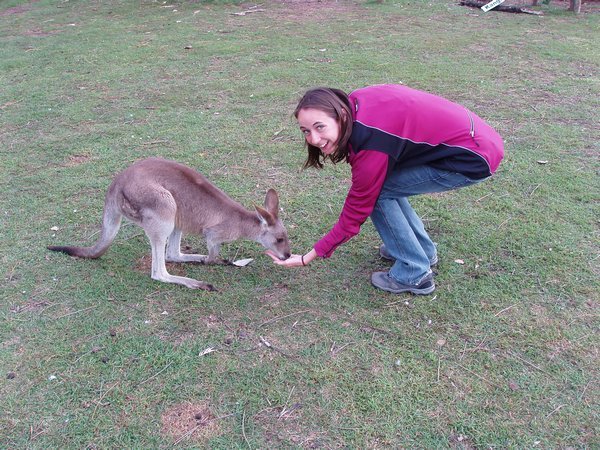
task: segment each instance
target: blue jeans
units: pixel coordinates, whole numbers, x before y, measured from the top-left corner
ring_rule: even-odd
[[[485,179],[474,180],[458,173],[437,169],[426,165],[399,169],[391,172],[386,179],[381,192],[371,216],[372,221],[388,251],[397,260],[389,272],[390,277],[399,283],[411,285],[418,285],[431,272],[430,263],[436,256],[436,247],[425,230],[423,223],[410,204],[407,197],[420,194],[441,192],[460,188],[478,183]]]

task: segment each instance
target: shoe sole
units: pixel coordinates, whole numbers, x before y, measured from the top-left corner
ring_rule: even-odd
[[[412,287],[400,288],[396,288],[382,284],[382,286],[374,281],[375,274],[373,274],[371,278],[371,282],[374,287],[382,290],[396,294],[407,293],[411,293],[417,295],[427,295],[432,293],[435,289],[435,283],[431,279],[431,283],[428,287],[422,288]],[[384,272],[379,272],[376,274],[380,274]]]
[[[435,284],[427,288],[419,289],[397,289],[382,287],[376,285],[372,283],[374,287],[389,292],[396,294],[407,293],[411,293],[417,295],[427,295],[432,293],[435,289]]]

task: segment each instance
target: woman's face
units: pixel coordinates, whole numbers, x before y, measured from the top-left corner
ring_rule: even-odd
[[[306,108],[298,111],[297,119],[299,126],[308,144],[313,146],[319,148],[324,155],[330,155],[336,150],[340,135],[340,125],[337,120],[331,117],[320,109]]]

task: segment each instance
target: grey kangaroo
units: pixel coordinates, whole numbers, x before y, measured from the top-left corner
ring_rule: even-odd
[[[190,278],[172,275],[167,272],[165,262],[194,262],[206,264],[228,264],[219,256],[220,244],[242,238],[254,240],[273,252],[282,260],[290,257],[290,246],[286,230],[278,216],[279,200],[275,189],[268,190],[263,208],[255,206],[256,211],[249,211],[211,183],[200,173],[178,162],[157,158],[148,158],[135,163],[117,175],[109,188],[105,198],[101,236],[92,247],[60,246],[48,246],[50,250],[62,252],[81,258],[98,258],[106,252],[117,235],[123,216],[143,228],[150,241],[152,252],[152,262],[151,277],[156,280],[183,285],[193,289],[216,290],[211,284]],[[205,235],[209,255],[180,253],[181,239],[183,232]]]

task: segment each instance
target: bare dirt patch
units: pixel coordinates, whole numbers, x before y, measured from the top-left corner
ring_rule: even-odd
[[[151,272],[152,264],[152,258],[150,254],[146,254],[137,260],[133,269],[137,272],[147,274]],[[187,276],[182,264],[174,263],[166,263],[166,267],[168,272],[173,275],[182,276]]]
[[[280,302],[286,299],[289,293],[289,287],[284,284],[280,284],[274,287],[276,288],[270,290],[264,294],[259,297],[260,303],[265,303],[274,306],[279,306]]]
[[[20,6],[11,7],[0,11],[0,16],[6,16],[18,14],[21,14],[31,9],[28,5],[18,5]]]
[[[25,303],[18,305],[13,306],[10,311],[16,314],[26,312],[34,312],[42,310],[52,304],[45,300],[29,300]]]
[[[44,31],[40,29],[31,29],[26,31],[22,34],[25,36],[36,37],[46,37],[54,35],[60,32],[56,30],[52,31]]]
[[[300,23],[304,21],[324,21],[342,16],[342,12],[347,17],[349,12],[357,12],[357,18],[360,18],[359,13],[361,8],[360,5],[352,1],[344,0],[280,0],[282,1],[272,3],[273,7],[264,12],[272,16],[276,16],[281,20],[286,20]],[[238,22],[249,16],[245,15],[234,15],[231,20]],[[275,7],[278,3],[282,8]],[[252,7],[245,10],[252,11]],[[262,15],[262,12],[257,13]]]
[[[218,419],[212,412],[206,403],[191,403],[187,402],[181,404],[173,405],[164,412],[161,418],[162,426],[162,432],[175,440],[175,442],[190,441],[201,444],[221,434],[221,428]]]
[[[265,438],[272,448],[279,448],[288,447],[290,443],[300,448],[330,448],[330,439],[326,432],[322,431],[308,429],[303,423],[300,412],[302,405],[301,403],[293,403],[288,405],[269,408],[259,412],[254,417],[255,423],[263,429]]]
[[[70,167],[77,166],[83,164],[87,162],[91,159],[91,155],[70,155],[68,159],[63,165],[66,167]]]

